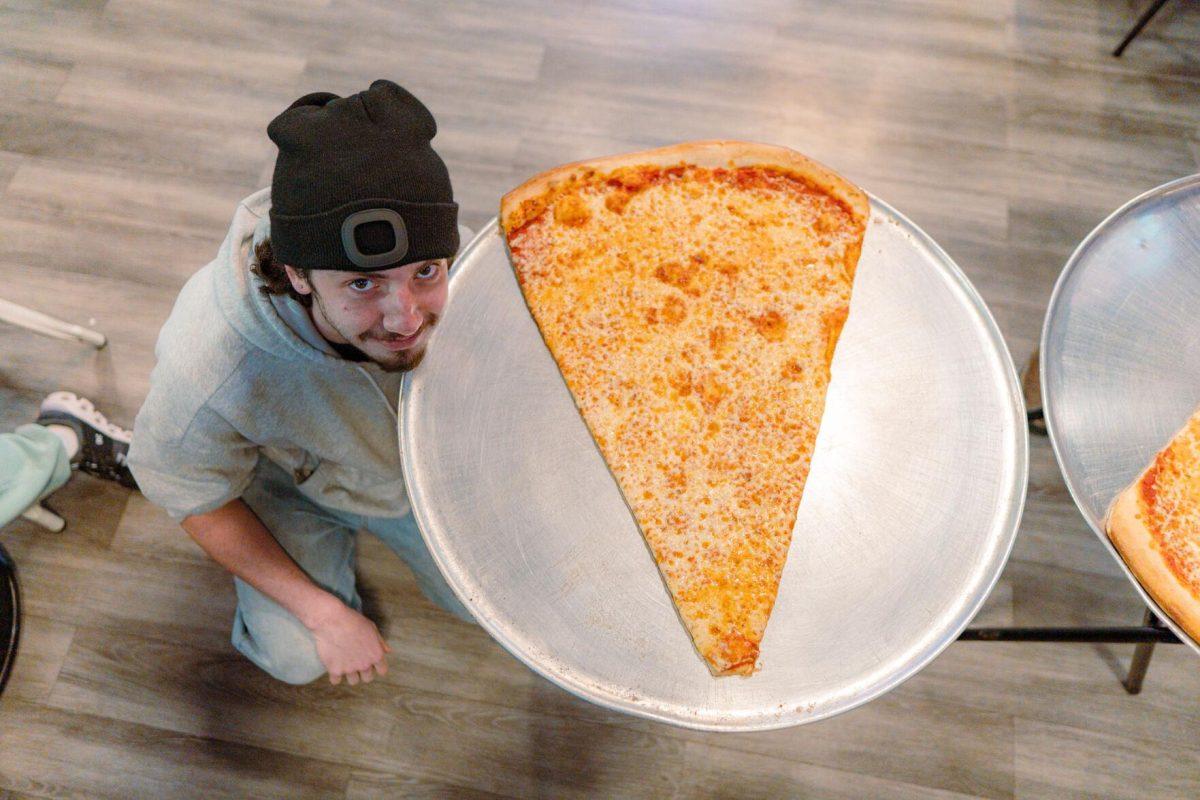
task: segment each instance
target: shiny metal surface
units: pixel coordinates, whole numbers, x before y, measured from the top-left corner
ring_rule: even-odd
[[[1200,654],[1200,646],[1169,619],[1132,575],[1104,532],[1104,520],[1110,501],[1140,473],[1200,403],[1200,175],[1193,175],[1153,189],[1120,208],[1089,234],[1071,256],[1057,282],[1047,312],[1041,340],[1041,382],[1047,428],[1067,486],[1088,523],[1149,606],[1182,639]]]
[[[926,235],[890,207],[874,198],[849,318],[836,352],[826,410],[779,595],[762,645],[761,670],[752,677],[713,678],[695,651],[634,520],[592,440],[521,296],[495,221],[473,240],[454,267],[449,304],[420,368],[406,377],[400,419],[406,479],[420,527],[441,570],[457,594],[498,641],[532,669],[576,695],[612,709],[702,730],[763,730],[814,721],[852,708],[896,686],[934,658],[972,618],[994,584],[1010,551],[1023,504],[1027,467],[1027,436],[1014,367],[988,310],[957,267]]]

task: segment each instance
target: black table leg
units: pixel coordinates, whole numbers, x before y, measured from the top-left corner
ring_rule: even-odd
[[[1112,54],[1115,57],[1120,57],[1126,48],[1165,4],[1168,0],[1155,0],[1151,7],[1146,10]]]
[[[1136,647],[1129,671],[1123,684],[1129,694],[1139,694],[1142,686],[1156,642],[1150,641],[1139,643]],[[1147,609],[1144,614],[1143,625],[1164,628],[1163,624],[1151,610]]]
[[[1179,638],[1157,618],[1151,610],[1146,609],[1142,626],[1118,627],[1019,627],[971,628],[962,632],[958,641],[1024,641],[1047,642],[1102,643],[1133,643],[1137,644],[1129,672],[1122,683],[1129,694],[1139,694],[1155,644],[1160,643],[1180,643]]]
[[[1039,366],[1040,354],[1040,349],[1035,349],[1030,356],[1022,370],[1020,378],[1023,397],[1027,412],[1027,422],[1030,433],[1043,436],[1047,436],[1047,429],[1045,421],[1041,395]]]

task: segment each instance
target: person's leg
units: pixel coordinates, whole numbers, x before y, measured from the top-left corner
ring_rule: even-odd
[[[47,428],[36,424],[28,424],[20,427],[12,434],[0,434],[0,525],[6,524],[24,512],[30,505],[53,492],[67,482],[71,471],[70,460],[61,440]]]
[[[475,623],[475,619],[457,597],[442,576],[427,548],[412,514],[399,518],[365,518],[366,528],[381,539],[409,565],[423,593],[434,603],[465,621]]]
[[[254,479],[242,497],[284,549],[314,582],[333,593],[356,610],[361,609],[361,601],[356,591],[354,570],[355,532],[345,521],[310,501],[298,492],[290,475],[264,457],[260,462]],[[232,643],[240,652],[273,677],[291,684],[307,684],[325,673],[311,632],[293,615],[273,600],[235,576],[238,603],[233,626]]]

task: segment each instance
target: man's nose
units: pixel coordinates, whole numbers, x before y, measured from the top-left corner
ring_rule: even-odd
[[[403,336],[410,336],[418,330],[423,320],[423,316],[419,309],[411,292],[405,286],[389,294],[384,303],[383,327],[389,332]]]

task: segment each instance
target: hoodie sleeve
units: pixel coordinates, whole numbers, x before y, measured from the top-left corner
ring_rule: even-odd
[[[128,462],[141,491],[150,501],[166,510],[170,517],[178,521],[190,516],[209,512],[242,495],[251,479],[259,457],[258,447],[240,434],[225,420],[206,405],[200,408],[179,434],[178,422],[162,418],[168,404],[157,403],[153,390],[135,420]]]

